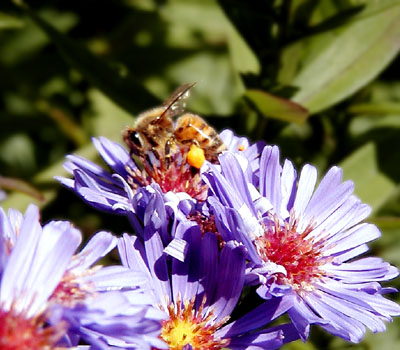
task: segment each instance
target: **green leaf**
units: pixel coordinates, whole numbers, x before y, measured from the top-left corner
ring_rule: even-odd
[[[235,103],[241,96],[243,92],[243,88],[240,81],[237,76],[233,71],[229,63],[229,59],[226,54],[216,53],[204,51],[198,54],[180,61],[175,64],[170,66],[166,71],[166,75],[169,81],[177,80],[181,84],[185,82],[197,82],[196,86],[192,89],[190,99],[187,101],[188,109],[200,114],[205,115],[213,114],[216,115],[227,115],[233,112]]]
[[[149,106],[156,105],[159,101],[151,94],[129,74],[125,72],[124,74],[111,66],[101,58],[96,56],[75,41],[62,34],[33,12],[26,10],[27,13],[33,20],[48,36],[56,46],[65,60],[78,71],[95,86],[117,103],[131,113],[136,114]]]
[[[392,102],[373,102],[369,103],[363,103],[355,104],[349,107],[348,112],[355,114],[370,114],[377,115],[396,114],[400,114],[400,103]]]
[[[257,57],[247,43],[240,34],[233,26],[234,25],[229,25],[230,28],[228,38],[229,36],[228,43],[230,52],[230,56],[232,60],[233,65],[236,71],[243,73],[248,73],[259,74],[261,69],[260,63]]]
[[[34,22],[24,17],[24,26],[17,31],[9,32],[2,41],[0,53],[0,61],[5,64],[10,66],[14,66],[20,62],[28,59],[38,52],[49,43],[49,39],[44,32],[40,30]],[[39,12],[41,17],[47,21],[59,31],[63,33],[68,31],[76,25],[78,21],[77,15],[71,12],[63,11],[63,12],[52,9],[44,9]]]
[[[23,193],[11,192],[1,204],[4,209],[10,208],[14,208],[23,212],[31,202],[35,202],[39,207],[43,207],[49,204],[56,196],[61,185],[54,180],[54,176],[69,176],[63,166],[65,159],[63,158],[57,162],[42,171],[32,179],[32,185],[41,192],[41,199],[33,201],[31,196]],[[93,108],[95,115],[90,116],[98,126],[95,131],[108,138],[117,141],[121,140],[121,130],[132,122],[132,118],[125,112],[100,92],[96,90],[91,90],[89,94],[91,100],[93,104]],[[90,160],[95,161],[98,157],[98,153],[92,143],[78,149],[73,153]]]
[[[31,197],[41,202],[45,199],[44,198],[41,192],[30,184],[22,180],[14,178],[4,177],[0,176],[0,189],[4,189],[8,190],[21,192],[26,194]]]
[[[14,192],[8,195],[6,199],[0,204],[4,209],[13,208],[23,212],[32,201],[41,208],[45,206],[55,198],[57,194],[57,184],[53,176],[67,176],[67,172],[63,169],[63,165],[66,159],[63,159],[42,171],[33,178],[32,182],[36,188],[41,192],[41,200],[32,200],[32,197],[22,193]],[[81,156],[92,160],[96,158],[97,152],[92,144],[90,144],[77,151],[77,154]]]
[[[273,95],[261,90],[254,89],[250,89],[245,92],[245,97],[249,99],[265,117],[269,117],[289,122],[293,122],[298,124],[302,124],[306,120],[308,116],[308,112],[305,108],[298,104],[292,101],[279,97]]]
[[[16,29],[20,28],[24,26],[24,22],[17,18],[8,14],[0,12],[0,30],[7,29]]]
[[[390,179],[380,170],[377,162],[376,147],[374,143],[367,143],[367,144],[358,149],[343,161],[340,165],[342,167],[344,175],[344,179],[351,179],[355,184],[355,194],[363,201],[370,205],[374,211],[376,211],[383,206],[396,190],[396,184]]]
[[[122,130],[127,126],[132,125],[134,120],[131,115],[117,105],[111,100],[97,89],[91,89],[88,93],[94,115],[91,114],[88,118],[93,125],[90,129],[93,130],[93,135],[101,135],[106,137],[115,141],[122,141]]]
[[[305,54],[303,58],[298,64],[301,68],[297,75],[288,83],[299,87],[299,91],[293,96],[293,100],[305,106],[312,114],[327,108],[344,99],[375,78],[389,63],[396,55],[400,48],[400,6],[399,2],[393,2],[392,6],[371,12],[367,5],[366,9],[368,16],[360,14],[358,18],[343,26],[338,30],[333,30],[301,41],[293,45],[301,45]],[[287,52],[291,53],[294,49],[289,47]]]

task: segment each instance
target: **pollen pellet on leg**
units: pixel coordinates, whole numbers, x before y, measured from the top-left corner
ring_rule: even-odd
[[[200,148],[195,145],[191,145],[189,152],[187,154],[187,163],[194,167],[198,169],[200,169],[203,164],[205,160],[205,157],[204,150]]]

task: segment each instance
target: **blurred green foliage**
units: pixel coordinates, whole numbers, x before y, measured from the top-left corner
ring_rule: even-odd
[[[131,0],[109,1],[48,0],[42,1],[1,1],[0,9],[0,186],[8,195],[1,205],[22,210],[32,201],[43,207],[43,219],[66,218],[73,221],[88,235],[99,229],[109,229],[117,233],[130,229],[126,220],[97,213],[55,182],[52,177],[65,174],[62,167],[66,153],[77,153],[94,160],[99,160],[90,140],[92,136],[104,136],[120,141],[123,127],[132,124],[137,113],[158,104],[179,85],[188,82],[197,82],[187,108],[202,115],[218,129],[231,128],[238,134],[280,145],[283,155],[294,161],[299,167],[308,162],[317,166],[321,173],[334,164],[342,165],[345,178],[355,181],[356,194],[374,208],[371,220],[381,228],[384,237],[372,246],[373,252],[400,266],[400,75],[398,54],[400,47],[400,0]],[[310,342],[289,344],[286,349],[393,349],[400,347],[399,320],[384,334],[369,336],[359,345],[348,344],[316,329]]]

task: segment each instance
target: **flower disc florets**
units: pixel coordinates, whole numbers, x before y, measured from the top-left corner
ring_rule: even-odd
[[[178,299],[175,307],[174,303],[170,303],[167,307],[168,309],[169,319],[165,320],[162,325],[161,337],[168,345],[170,350],[179,350],[183,348],[187,345],[191,346],[193,350],[217,350],[221,349],[229,344],[229,339],[219,339],[214,336],[215,331],[223,325],[227,321],[227,317],[218,323],[211,323],[214,316],[211,310],[205,317],[203,314],[205,299],[197,311],[194,306],[195,298],[189,301],[185,300],[182,308],[182,301]]]
[[[151,151],[139,157],[143,168],[139,169],[126,168],[129,175],[128,180],[129,185],[135,190],[139,187],[145,186],[154,182],[158,183],[163,193],[171,191],[176,193],[180,192],[184,192],[193,198],[202,201],[206,199],[208,187],[203,182],[201,178],[199,169],[190,165],[187,159],[189,151],[188,147],[183,147],[177,146],[176,152],[172,153],[165,157],[157,159]]]
[[[83,283],[82,280],[84,276],[92,275],[101,269],[101,266],[97,266],[90,269],[85,270],[83,274],[77,275],[69,271],[66,272],[58,285],[54,291],[50,299],[51,301],[64,306],[71,308],[75,306],[76,304],[84,302],[90,298],[96,296],[96,288],[93,284],[89,282]]]
[[[50,326],[46,325],[41,316],[28,317],[25,313],[18,312],[12,307],[8,310],[3,309],[2,305],[0,305],[0,349],[5,350],[48,350],[55,349],[58,341],[66,332],[67,328],[65,323],[59,323],[54,326]]]
[[[277,215],[274,215],[272,219],[268,223],[263,225],[264,229],[264,234],[253,240],[259,255],[265,262],[272,262],[282,266],[286,269],[286,274],[278,273],[277,278],[278,283],[290,285],[294,289],[299,291],[312,289],[312,282],[323,275],[323,271],[319,267],[327,262],[322,253],[323,246],[308,236],[313,230],[312,223],[303,230],[299,232],[297,221],[292,212],[289,220],[281,224]]]

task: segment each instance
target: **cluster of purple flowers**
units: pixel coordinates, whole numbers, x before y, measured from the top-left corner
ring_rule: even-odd
[[[171,189],[144,173],[124,147],[104,138],[95,139],[94,144],[112,173],[81,157],[69,156],[65,166],[74,178],[58,178],[61,183],[74,191],[95,209],[129,217],[133,233],[118,238],[107,232],[96,233],[79,253],[75,252],[82,241],[81,233],[68,222],[53,221],[41,226],[38,208],[32,204],[24,215],[12,209],[7,214],[0,208],[0,348],[5,350],[74,348],[83,349],[168,349],[174,350],[274,349],[297,339],[307,340],[313,324],[351,342],[360,342],[367,328],[374,332],[385,331],[385,322],[400,314],[400,307],[383,295],[397,291],[379,284],[396,277],[399,272],[396,268],[376,257],[358,257],[368,250],[367,243],[381,236],[377,227],[363,222],[371,210],[354,195],[351,181],[342,182],[341,169],[332,167],[317,185],[317,170],[306,164],[298,175],[290,160],[280,161],[279,149],[260,142],[254,145],[226,130],[219,135],[228,149],[220,155],[218,164],[204,163],[194,182],[184,176],[185,183]],[[119,251],[121,265],[107,266],[93,265],[116,247]],[[287,314],[284,323],[278,317]]]

